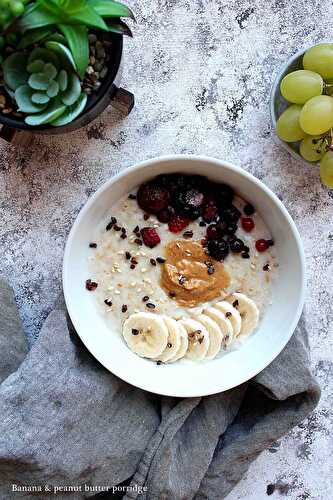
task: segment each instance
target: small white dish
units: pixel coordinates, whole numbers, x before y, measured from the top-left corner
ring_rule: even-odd
[[[281,201],[264,184],[247,172],[229,163],[216,159],[199,156],[176,155],[152,159],[125,170],[105,183],[88,201],[79,214],[68,237],[65,251],[63,269],[63,288],[68,311],[77,332],[88,349],[109,371],[132,385],[157,394],[179,397],[192,397],[208,395],[228,390],[250,379],[271,363],[284,347],[294,332],[303,308],[305,289],[305,261],[300,236],[294,223]],[[85,289],[85,280],[89,277],[88,260],[91,230],[103,219],[110,208],[119,198],[141,183],[159,174],[178,172],[205,175],[215,181],[230,184],[239,195],[254,205],[265,221],[273,236],[279,267],[278,276],[272,286],[272,303],[266,311],[256,332],[247,339],[241,347],[213,360],[198,363],[185,360],[174,364],[158,365],[131,352],[123,340],[120,332],[111,330],[98,309],[94,295]]]

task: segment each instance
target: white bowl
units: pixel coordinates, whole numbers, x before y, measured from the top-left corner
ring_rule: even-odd
[[[137,387],[159,394],[180,397],[191,397],[209,395],[230,389],[250,379],[267,366],[279,354],[290,338],[297,324],[303,307],[305,288],[304,273],[305,263],[301,240],[295,225],[282,203],[264,184],[242,169],[220,160],[197,156],[176,155],[148,160],[122,172],[105,183],[88,201],[79,214],[69,235],[65,250],[63,270],[63,287],[68,311],[77,332],[86,346],[99,362],[115,375]],[[182,172],[205,175],[212,180],[229,184],[245,199],[254,204],[271,231],[280,267],[278,277],[273,284],[273,297],[272,304],[265,313],[256,332],[248,338],[242,347],[214,360],[196,363],[187,360],[172,364],[159,365],[134,354],[128,349],[119,332],[110,330],[97,307],[94,294],[86,292],[84,284],[88,274],[88,256],[91,231],[106,215],[111,206],[122,196],[144,181],[165,172]]]

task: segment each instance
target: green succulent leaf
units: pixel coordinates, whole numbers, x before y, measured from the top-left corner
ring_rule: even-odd
[[[42,125],[47,124],[55,120],[63,114],[66,110],[66,106],[60,101],[56,99],[41,113],[25,117],[25,123],[31,126],[38,126]]]
[[[96,12],[94,8],[86,4],[85,7],[70,15],[71,20],[71,24],[81,24],[92,27],[107,31],[107,26],[104,21],[102,17]],[[66,23],[68,22],[64,21]]]
[[[83,92],[82,92],[75,104],[73,106],[67,107],[66,111],[58,118],[54,120],[50,123],[52,126],[62,126],[67,124],[70,123],[81,114],[84,109],[86,105],[87,99],[87,95]]]
[[[19,87],[27,82],[29,75],[26,69],[27,59],[25,54],[18,52],[12,54],[7,58],[5,60],[2,65],[4,74],[4,80],[6,84],[10,89],[15,90]]]
[[[46,63],[43,70],[44,75],[50,80],[53,80],[57,75],[57,70],[55,66],[51,63]]]
[[[65,70],[61,70],[58,75],[57,80],[59,87],[62,92],[66,90],[67,89],[68,81],[68,75],[66,71]]]
[[[43,28],[39,28],[29,31],[22,37],[20,43],[19,41],[18,48],[21,49],[26,48],[49,37],[52,33],[54,31],[50,28],[44,27]]]
[[[81,93],[81,84],[79,78],[73,73],[72,72],[69,76],[68,82],[68,86],[66,91],[62,93],[61,98],[62,102],[68,106],[72,105],[76,102],[79,97]]]
[[[35,92],[37,93],[33,93],[31,97],[32,102],[36,104],[47,104],[50,100],[49,96],[46,94],[42,92]]]
[[[57,96],[59,92],[59,85],[57,81],[53,80],[49,83],[49,85],[47,91],[47,95],[51,98],[53,98]]]
[[[43,72],[43,71],[45,64],[41,59],[36,59],[27,65],[27,71],[30,73],[36,73]]]
[[[108,20],[107,22],[109,31],[114,33],[128,36],[132,38],[133,36],[132,32],[128,25],[124,22],[120,20],[118,21]]]
[[[39,0],[32,9],[28,9],[26,13],[22,17],[19,22],[19,27],[24,32],[31,29],[60,24],[76,24],[90,26],[107,31],[107,27],[102,17],[86,1],[77,1],[73,0],[65,4],[64,2],[51,0]]]
[[[66,44],[67,43],[66,39],[62,34],[58,33],[54,33],[47,37],[47,41],[54,41],[59,43]]]
[[[35,104],[32,100],[33,90],[27,85],[21,85],[15,92],[15,99],[18,106],[18,110],[22,112],[31,114],[35,113],[39,113],[47,106],[40,104]]]
[[[33,73],[29,78],[28,83],[31,88],[35,90],[47,90],[49,83],[49,78],[43,73]]]
[[[76,70],[76,67],[75,62],[71,53],[69,49],[64,45],[60,43],[51,41],[45,43],[46,48],[53,51],[58,55],[60,60],[61,60],[62,66]]]
[[[42,60],[46,62],[51,62],[57,69],[59,66],[60,62],[58,56],[51,50],[46,49],[48,48],[41,47],[37,47],[31,52],[29,56],[28,61],[29,65],[32,61],[38,59]]]
[[[48,6],[41,2],[37,2],[32,8],[26,10],[26,11],[21,17],[18,22],[19,29],[23,32],[29,31],[34,29],[54,25],[61,21],[57,13],[48,8]]]
[[[133,12],[125,5],[121,3],[115,1],[109,0],[88,0],[88,4],[102,17],[111,17],[116,18],[125,17],[129,17],[135,20]]]
[[[71,25],[60,24],[59,28],[65,36],[67,42],[72,54],[78,72],[81,78],[83,78],[89,62],[89,44],[87,30],[86,26]]]

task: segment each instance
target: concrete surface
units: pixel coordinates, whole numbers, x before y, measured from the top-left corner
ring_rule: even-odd
[[[275,72],[287,57],[302,47],[326,38],[332,26],[331,1],[280,0],[243,2],[220,0],[160,0],[152,2],[132,0],[138,23],[134,27],[135,39],[126,41],[123,85],[136,94],[136,106],[129,118],[123,118],[110,108],[97,121],[79,132],[61,137],[37,138],[32,147],[20,151],[1,143],[0,178],[0,238],[2,252],[0,270],[12,283],[30,341],[37,337],[40,326],[52,307],[61,289],[61,265],[65,240],[76,215],[91,193],[113,174],[141,160],[168,153],[197,153],[223,158],[238,164],[259,178],[278,194],[296,221],[304,242],[308,268],[308,284],[306,317],[311,339],[313,366],[323,390],[320,406],[310,418],[259,458],[228,499],[264,500],[270,492],[272,498],[327,500],[333,498],[332,383],[333,193],[321,187],[317,168],[305,166],[292,158],[275,143],[268,108],[270,86]]]

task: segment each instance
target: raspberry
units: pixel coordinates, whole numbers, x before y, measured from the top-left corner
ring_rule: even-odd
[[[149,227],[145,227],[141,229],[141,235],[144,243],[147,247],[152,248],[153,248],[161,242],[160,238],[157,232],[154,228]]]
[[[189,219],[183,217],[177,216],[173,216],[175,217],[172,217],[168,224],[169,230],[174,233],[176,233],[181,232],[184,228],[188,226],[189,222]]]
[[[167,189],[158,185],[153,182],[149,182],[140,186],[137,195],[137,201],[140,207],[146,212],[150,213],[155,214],[167,208],[169,201],[170,195]]]

